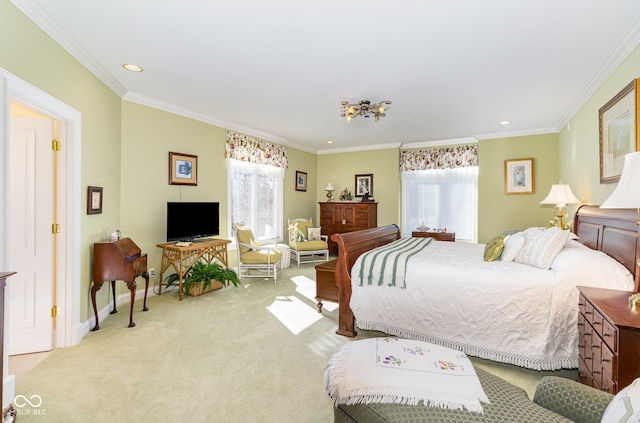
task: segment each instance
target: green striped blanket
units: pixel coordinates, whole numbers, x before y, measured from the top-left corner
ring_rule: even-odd
[[[352,270],[353,283],[357,282],[359,286],[363,286],[365,282],[369,285],[375,284],[380,285],[394,286],[405,288],[406,265],[410,257],[423,250],[432,240],[432,238],[402,238],[398,240],[362,254],[357,260]]]

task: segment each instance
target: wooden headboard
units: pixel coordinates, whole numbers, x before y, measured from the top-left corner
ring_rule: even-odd
[[[582,243],[589,247],[606,253],[621,263],[634,275],[635,283],[635,291],[638,291],[640,284],[640,266],[637,262],[640,258],[640,241],[638,220],[640,219],[637,209],[601,209],[597,206],[582,205],[577,211],[574,220],[574,230]]]

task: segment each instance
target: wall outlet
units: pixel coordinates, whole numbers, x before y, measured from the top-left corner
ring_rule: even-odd
[[[156,275],[155,270],[155,268],[150,268],[148,271],[150,276],[154,276]]]

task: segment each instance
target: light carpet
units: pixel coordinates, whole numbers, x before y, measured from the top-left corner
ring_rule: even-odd
[[[333,422],[333,405],[325,390],[323,375],[330,357],[352,339],[334,334],[337,327],[337,304],[326,303],[321,314],[316,311],[314,264],[286,268],[275,287],[272,280],[244,278],[239,288],[231,286],[199,297],[188,297],[179,302],[176,292],[148,298],[149,312],[141,312],[141,303],[136,303],[134,314],[136,328],[127,328],[128,308],[122,305],[119,312],[100,322],[100,330],[87,335],[79,345],[54,351],[27,373],[17,378],[16,393],[31,399],[35,394],[43,401],[38,407],[24,406],[19,409],[19,422],[139,422],[143,421],[166,422],[184,421],[197,422]],[[524,388],[531,394],[539,379],[549,372],[537,372],[506,365],[473,359],[474,364],[494,373]],[[381,335],[376,332],[360,331],[355,340]],[[575,371],[553,373],[574,378]]]

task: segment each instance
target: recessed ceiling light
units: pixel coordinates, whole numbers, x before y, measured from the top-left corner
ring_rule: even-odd
[[[507,125],[511,124],[511,121],[507,120],[503,120],[505,121],[501,121],[500,124],[501,125]]]
[[[127,70],[134,72],[142,72],[143,70],[143,68],[137,65],[133,64],[123,64],[122,67]]]
[[[327,144],[333,144],[333,141],[331,140],[326,141]]]

